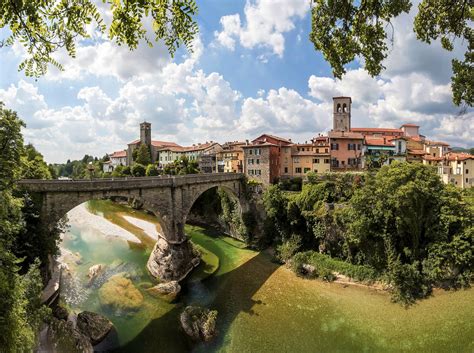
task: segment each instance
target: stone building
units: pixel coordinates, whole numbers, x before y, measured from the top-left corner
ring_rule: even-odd
[[[258,181],[265,185],[268,185],[278,180],[280,176],[280,151],[282,147],[291,145],[293,143],[289,140],[268,134],[264,134],[253,140],[249,145],[242,146],[244,153],[244,172],[248,177],[250,179]]]
[[[134,150],[138,149],[141,144],[145,144],[149,147],[151,159],[152,163],[158,162],[159,158],[158,154],[159,150],[165,147],[180,147],[179,145],[173,142],[160,141],[151,139],[151,123],[144,122],[140,124],[140,139],[133,141],[128,144],[127,151],[127,165],[131,165],[133,162],[133,154]]]

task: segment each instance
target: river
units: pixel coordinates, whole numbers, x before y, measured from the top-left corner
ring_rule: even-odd
[[[246,249],[243,244],[231,238],[215,234],[201,227],[186,225],[186,232],[202,251],[204,261],[183,285],[183,290],[177,302],[173,303],[150,296],[146,291],[153,281],[146,272],[146,262],[159,229],[153,216],[108,201],[92,201],[69,212],[70,226],[61,244],[63,261],[68,267],[62,299],[73,311],[91,310],[106,315],[117,328],[119,344],[113,352],[236,352],[355,352],[472,353],[474,349],[474,289],[444,292],[436,289],[433,296],[408,308],[392,303],[387,293],[365,288],[298,278],[286,268],[273,263],[269,254]],[[143,301],[137,311],[112,310],[102,305],[98,294],[101,283],[88,287],[88,268],[97,263],[107,265],[107,276],[126,272],[136,288],[142,293]],[[179,325],[179,316],[185,305],[197,304],[218,310],[218,337],[211,342],[196,344],[188,340]]]

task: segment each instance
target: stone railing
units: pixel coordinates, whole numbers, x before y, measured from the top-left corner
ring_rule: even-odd
[[[80,191],[117,190],[145,188],[149,188],[176,187],[191,184],[210,183],[237,180],[243,179],[244,175],[241,173],[210,173],[206,174],[203,173],[199,174],[192,174],[180,176],[133,177],[108,178],[100,179],[60,180],[23,179],[18,182],[20,186],[28,191],[35,192]]]

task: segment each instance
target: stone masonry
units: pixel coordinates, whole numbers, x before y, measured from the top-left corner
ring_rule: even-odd
[[[133,198],[139,201],[145,209],[154,213],[157,217],[162,227],[161,241],[157,242],[148,262],[148,269],[152,275],[162,281],[181,280],[197,263],[190,244],[184,230],[187,216],[194,203],[201,194],[210,189],[216,187],[222,188],[239,201],[243,212],[248,208],[244,194],[244,176],[240,173],[225,173],[223,174],[202,174],[168,177],[119,178],[87,180],[22,180],[18,183],[25,190],[33,194],[39,194],[41,201],[41,218],[45,221],[44,225],[48,227],[55,224],[69,211],[78,205],[89,200],[98,199],[106,199],[116,197]]]

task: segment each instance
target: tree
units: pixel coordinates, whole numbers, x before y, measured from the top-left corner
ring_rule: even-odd
[[[314,45],[315,49],[321,51],[326,59],[332,67],[334,76],[340,79],[345,72],[345,67],[358,57],[363,58],[365,70],[372,76],[379,75],[384,68],[383,61],[388,55],[388,49],[387,41],[393,41],[393,29],[392,20],[399,15],[410,11],[412,4],[411,0],[386,1],[382,0],[369,1],[343,0],[313,0],[312,17],[312,30],[310,38]],[[472,0],[422,0],[418,7],[418,13],[414,22],[414,30],[419,40],[429,43],[434,40],[440,39],[443,47],[447,50],[453,50],[455,38],[468,43],[468,47],[463,61],[455,59],[452,61],[453,71],[452,81],[453,101],[456,105],[465,104],[473,107],[474,101],[474,83],[472,79],[474,75],[474,31],[471,23],[474,19]]]
[[[144,166],[146,166],[151,163],[150,149],[149,148],[146,144],[140,144],[140,145],[137,151],[136,157],[133,161]]]
[[[118,0],[107,2],[104,11],[110,11],[112,15],[112,21],[108,27],[104,24],[101,13],[92,0],[66,0],[60,1],[46,0],[41,2],[33,1],[1,1],[0,6],[0,28],[7,27],[11,32],[10,36],[2,42],[0,46],[10,46],[19,41],[26,49],[27,57],[20,65],[20,70],[24,70],[27,76],[40,76],[46,74],[49,63],[61,69],[62,65],[53,58],[54,53],[64,47],[71,58],[76,56],[76,40],[91,38],[86,29],[93,24],[95,30],[104,33],[108,32],[108,37],[119,45],[126,45],[131,49],[136,49],[140,41],[145,41],[148,45],[153,46],[145,27],[145,22],[150,20],[155,41],[162,40],[168,49],[169,53],[173,56],[177,48],[183,44],[192,50],[192,42],[198,32],[198,27],[193,18],[197,13],[197,7],[194,0],[128,0],[124,1]]]
[[[25,155],[21,158],[22,164],[22,178],[29,179],[51,179],[52,177],[50,169],[44,160],[42,155],[37,151],[33,145],[29,144],[25,146]]]
[[[23,276],[19,274],[19,265],[22,261],[13,254],[16,237],[23,231],[25,222],[21,209],[23,204],[22,199],[16,196],[16,181],[22,176],[22,158],[28,159],[23,144],[23,138],[21,134],[21,128],[24,124],[13,111],[4,108],[4,104],[0,102],[0,265],[0,332],[0,346],[4,352],[22,352],[31,351],[34,347],[40,323],[47,311],[39,302],[42,285],[38,270],[37,262],[29,268],[27,274]]]
[[[465,271],[473,260],[473,254],[466,243],[469,236],[472,248],[472,232],[460,239],[456,238],[472,225],[473,215],[463,202],[459,191],[442,183],[433,168],[418,164],[395,162],[389,166],[382,167],[374,177],[370,177],[362,188],[356,191],[350,202],[347,218],[348,222],[347,244],[351,261],[360,264],[369,265],[380,272],[385,272],[393,286],[394,299],[410,302],[428,293],[435,278],[450,278],[449,264],[456,264],[456,271],[461,271],[460,277],[465,278]],[[450,257],[448,250],[459,251],[467,246],[467,250],[459,253],[459,259]],[[444,258],[439,256],[445,251]]]

